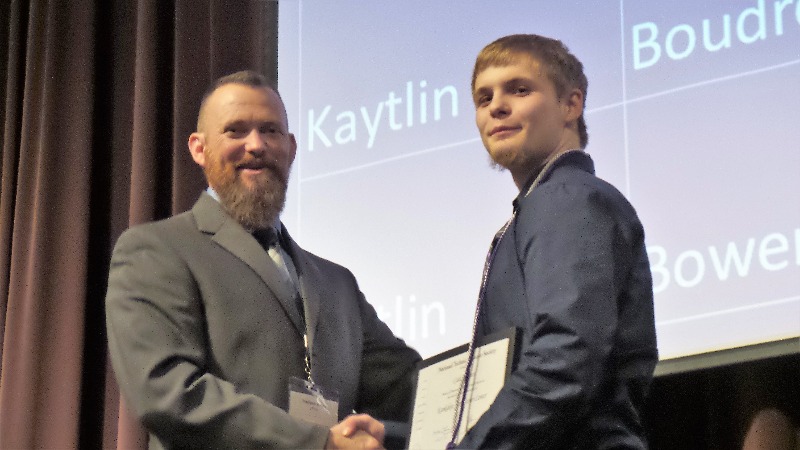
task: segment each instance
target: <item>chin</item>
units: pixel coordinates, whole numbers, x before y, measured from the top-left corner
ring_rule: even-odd
[[[264,173],[253,176],[239,176],[239,183],[240,187],[241,187],[249,192],[254,192],[265,187],[271,182],[270,178],[267,173]]]
[[[494,167],[500,167],[504,169],[509,169],[514,160],[515,155],[510,152],[505,152],[501,150],[499,151],[490,152],[490,156],[491,162]]]

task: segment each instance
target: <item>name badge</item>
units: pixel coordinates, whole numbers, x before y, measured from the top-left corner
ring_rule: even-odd
[[[338,394],[336,391],[325,389],[309,381],[295,377],[291,377],[289,381],[289,413],[292,417],[327,427],[330,427],[338,423]]]

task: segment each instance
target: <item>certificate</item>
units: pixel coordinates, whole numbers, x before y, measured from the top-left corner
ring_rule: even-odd
[[[468,356],[468,345],[466,344],[424,360],[419,365],[419,372],[414,396],[408,450],[444,449],[451,438],[461,398],[459,394],[463,383]],[[513,328],[488,336],[478,341],[473,360],[461,424],[456,442],[460,441],[468,430],[491,405],[511,371],[514,359],[517,330]]]

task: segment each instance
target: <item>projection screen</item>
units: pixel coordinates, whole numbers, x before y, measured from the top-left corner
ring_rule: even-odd
[[[585,114],[590,136],[586,151],[595,159],[597,175],[618,187],[636,207],[644,224],[654,286],[659,351],[662,361],[781,341],[800,351],[800,118],[800,0],[544,1],[408,0],[404,1],[302,0],[279,3],[279,87],[288,110],[290,127],[299,143],[283,219],[295,239],[307,249],[352,269],[364,293],[390,327],[426,357],[468,341],[482,268],[491,238],[511,214],[511,202],[517,193],[509,174],[492,168],[476,131],[469,81],[475,56],[486,43],[511,33],[536,33],[560,39],[583,61],[589,82]]]

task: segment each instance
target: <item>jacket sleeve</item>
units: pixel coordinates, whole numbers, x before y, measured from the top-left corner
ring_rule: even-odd
[[[327,438],[328,429],[293,419],[286,412],[255,395],[240,391],[231,383],[213,374],[209,366],[203,307],[196,281],[187,265],[166,239],[159,237],[146,226],[133,228],[123,234],[117,242],[112,257],[106,301],[106,319],[111,360],[121,390],[143,424],[166,448],[322,448]]]
[[[359,388],[359,412],[364,412],[381,419],[405,422],[409,420],[413,385],[416,374],[416,364],[420,359],[420,355],[393,334],[387,325],[379,319],[373,307],[364,299],[363,295],[359,295],[362,325],[364,331],[361,382]]]
[[[587,417],[599,392],[614,374],[609,362],[618,328],[618,299],[632,260],[631,225],[617,213],[614,201],[582,185],[555,184],[538,187],[532,204],[520,213],[512,236],[515,252],[524,280],[526,310],[518,313],[527,314],[518,364],[490,408],[471,429],[459,445],[463,448],[559,448],[576,431],[575,425]]]

